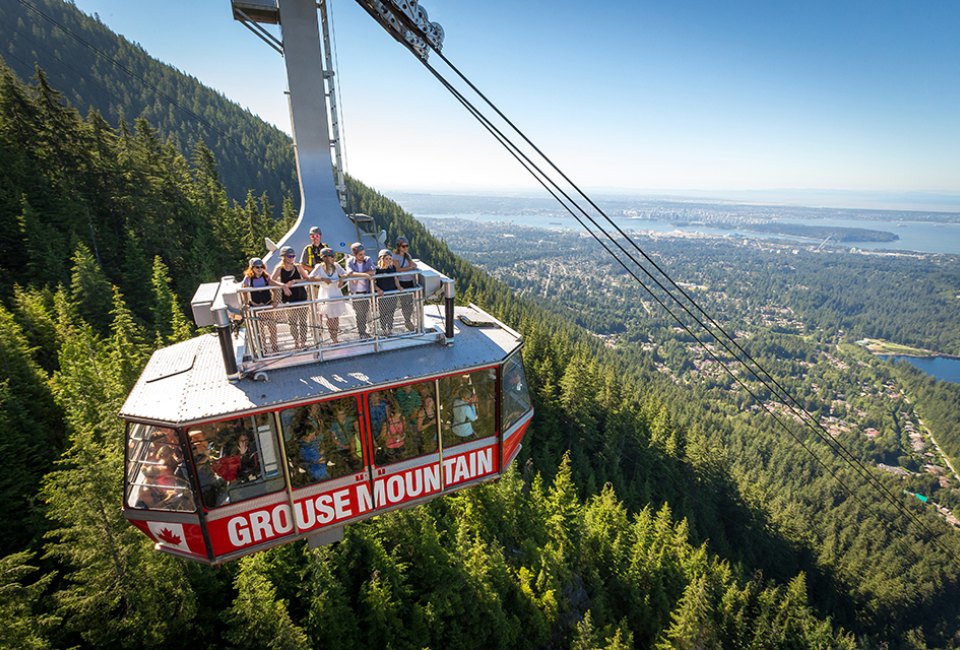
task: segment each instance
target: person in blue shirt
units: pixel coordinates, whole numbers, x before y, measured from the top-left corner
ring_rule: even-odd
[[[300,461],[303,468],[309,475],[314,482],[326,480],[329,476],[326,460],[320,445],[320,441],[317,430],[311,426],[299,440]]]
[[[471,391],[469,387],[465,386],[460,389],[457,397],[453,403],[453,424],[452,429],[454,434],[460,438],[468,438],[474,436],[473,422],[478,419],[477,406],[478,397]]]

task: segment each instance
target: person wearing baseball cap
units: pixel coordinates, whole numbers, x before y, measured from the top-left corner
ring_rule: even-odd
[[[296,252],[291,246],[283,246],[280,250],[281,261],[273,270],[272,278],[284,285],[280,300],[284,303],[292,303],[303,302],[307,300],[307,292],[303,285],[310,271],[296,261]],[[302,348],[306,345],[307,327],[307,317],[306,310],[302,308],[289,309],[290,316],[289,321],[291,334],[298,349]]]
[[[346,266],[348,272],[347,277],[355,277],[366,278],[359,280],[351,280],[348,284],[350,293],[355,296],[371,293],[371,278],[375,272],[376,266],[373,260],[366,256],[364,247],[360,242],[356,242],[351,245],[351,251],[353,255],[348,258]],[[357,297],[351,301],[356,315],[356,319],[359,335],[361,339],[369,338],[367,327],[371,304],[370,300]]]
[[[300,257],[300,263],[311,272],[322,260],[321,251],[326,248],[328,248],[327,244],[322,242],[322,232],[319,226],[314,226],[309,229],[310,242],[303,250]]]
[[[409,254],[409,242],[406,237],[400,236],[395,241],[395,247],[392,255],[395,263],[396,272],[403,273],[416,271],[418,267]],[[413,319],[414,305],[414,297],[412,293],[404,293],[399,299],[401,311],[407,331],[413,331],[415,327]],[[417,275],[401,275],[399,279],[401,289],[406,290],[414,289],[417,285]]]
[[[394,315],[397,304],[396,297],[385,297],[386,293],[398,291],[400,286],[396,273],[394,258],[390,249],[385,248],[379,251],[375,281],[376,291],[379,296],[379,304],[381,335],[392,335]]]
[[[262,307],[275,306],[278,301],[277,295],[269,287],[283,288],[281,284],[273,279],[265,270],[265,265],[262,259],[257,256],[249,259],[248,267],[244,272],[242,286],[248,288],[258,288],[258,290],[246,292],[242,292],[242,299],[245,305],[253,307]],[[269,351],[275,352],[277,348],[277,335],[276,322],[271,312],[256,309],[254,317],[260,319],[264,329],[268,335],[272,347]]]

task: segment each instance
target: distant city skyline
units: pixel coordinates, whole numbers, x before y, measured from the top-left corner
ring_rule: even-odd
[[[802,196],[870,201],[872,207],[915,205],[921,209],[960,210],[960,11],[960,3],[945,0],[914,4],[890,2],[801,3],[740,2],[721,7],[709,2],[510,3],[500,0],[478,3],[425,0],[421,3],[446,32],[444,52],[580,185],[601,192],[684,195],[795,202]],[[349,174],[381,190],[538,193],[539,187],[423,68],[353,2],[339,1],[332,4]],[[75,5],[162,60],[195,77],[289,133],[283,60],[231,17],[230,2],[75,0]]]

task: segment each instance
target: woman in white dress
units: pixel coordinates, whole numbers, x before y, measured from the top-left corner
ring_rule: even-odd
[[[310,272],[309,277],[312,281],[319,283],[318,299],[333,299],[342,297],[341,288],[343,284],[342,278],[350,276],[340,265],[336,264],[334,251],[329,248],[325,248],[320,251],[321,262]],[[339,327],[339,318],[347,312],[345,301],[337,300],[321,304],[318,311],[325,317],[332,344],[338,343]]]

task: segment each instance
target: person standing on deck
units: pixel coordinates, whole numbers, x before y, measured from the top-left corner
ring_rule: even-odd
[[[352,256],[347,259],[347,270],[351,275],[366,278],[361,280],[350,280],[349,285],[349,292],[353,295],[371,294],[371,282],[369,278],[375,274],[376,266],[373,260],[366,256],[364,247],[359,241],[351,245]],[[353,299],[352,304],[355,312],[359,335],[362,340],[370,337],[367,330],[371,304],[369,300],[358,299]]]
[[[322,262],[322,257],[321,253],[323,249],[328,248],[327,244],[322,242],[322,232],[319,226],[314,226],[309,229],[310,243],[303,250],[300,257],[300,264],[311,271]]]

